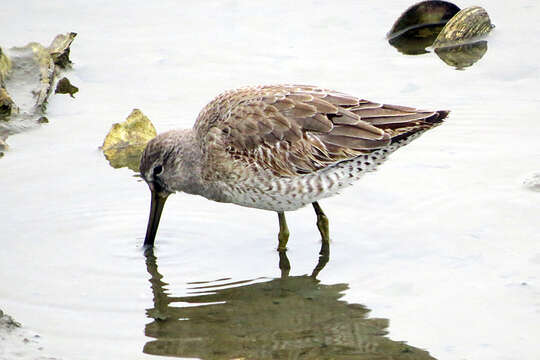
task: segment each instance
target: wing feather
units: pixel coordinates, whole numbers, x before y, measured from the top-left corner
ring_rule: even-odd
[[[205,152],[213,163],[222,163],[232,175],[247,171],[258,172],[270,172],[275,176],[288,177],[320,170],[337,162],[346,160],[389,145],[394,140],[433,126],[447,116],[447,112],[425,111],[408,107],[380,104],[331,90],[305,85],[279,85],[275,86],[250,87],[225,92],[212,101],[201,111],[194,127]]]

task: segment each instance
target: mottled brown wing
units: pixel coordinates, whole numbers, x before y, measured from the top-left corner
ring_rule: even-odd
[[[217,153],[221,152],[245,167],[269,170],[276,176],[287,177],[319,170],[331,164],[352,158],[388,145],[394,140],[431,126],[442,119],[446,114],[430,111],[422,111],[406,107],[378,104],[334,91],[310,86],[296,85],[271,86],[245,88],[227,92],[217,97],[202,110],[195,125],[195,129],[207,153]]]

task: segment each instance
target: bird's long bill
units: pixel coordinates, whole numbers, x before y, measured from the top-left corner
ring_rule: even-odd
[[[145,247],[153,246],[159,223],[162,211],[167,198],[167,196],[164,197],[160,195],[158,191],[152,190],[151,193],[151,204],[149,217],[145,239],[144,244]]]

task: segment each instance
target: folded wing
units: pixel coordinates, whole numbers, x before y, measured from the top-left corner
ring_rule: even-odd
[[[419,131],[424,131],[441,122],[447,115],[448,111],[427,111],[401,106],[379,104],[338,92],[311,86],[295,85],[279,85],[277,86],[251,87],[227,92],[219,96],[202,110],[195,125],[195,129],[208,155],[231,157],[238,166],[256,171],[269,171],[275,176],[288,177],[317,171],[337,162],[343,161],[382,148]]]

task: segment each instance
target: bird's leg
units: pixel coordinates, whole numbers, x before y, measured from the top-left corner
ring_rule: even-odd
[[[317,216],[317,226],[321,235],[323,244],[329,244],[330,239],[329,236],[329,222],[327,216],[326,216],[317,201],[312,203],[314,209]],[[322,248],[321,250],[321,255],[322,253]]]
[[[279,243],[277,251],[285,251],[289,236],[289,229],[288,229],[286,221],[284,212],[278,212],[278,216],[280,229],[279,231],[278,238]]]

